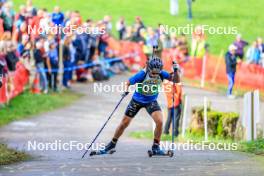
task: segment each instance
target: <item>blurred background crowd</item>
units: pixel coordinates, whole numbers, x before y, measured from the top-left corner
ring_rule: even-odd
[[[151,55],[153,45],[158,45],[160,50],[171,48],[175,49],[175,57],[182,61],[186,61],[190,58],[198,58],[197,63],[202,61],[198,59],[203,57],[207,50],[206,37],[201,27],[197,26],[191,38],[191,43],[188,45],[188,35],[172,33],[168,34],[161,30],[159,23],[156,28],[150,27],[145,25],[143,19],[139,16],[135,17],[135,21],[132,25],[128,25],[122,16],[114,25],[111,16],[105,15],[102,20],[97,21],[90,19],[83,19],[79,11],[70,11],[62,12],[59,6],[54,7],[53,12],[40,8],[35,7],[31,0],[27,0],[26,4],[19,7],[19,11],[14,11],[12,1],[4,0],[0,0],[0,62],[4,67],[4,75],[12,75],[16,68],[16,63],[19,61],[23,63],[29,72],[33,77],[37,73],[40,79],[41,92],[58,91],[57,83],[61,83],[66,88],[70,88],[72,82],[77,81],[97,81],[107,79],[113,75],[118,74],[128,69],[126,65],[120,60],[111,61],[111,58],[116,58],[115,51],[108,49],[108,37],[117,37],[119,40],[136,42],[142,44],[145,55]],[[245,54],[244,50],[248,43],[242,39],[241,35],[238,35],[233,45],[236,47],[229,47],[229,50],[235,50],[235,56],[249,64],[255,64],[264,66],[263,58],[264,54],[264,44],[260,37],[249,46]],[[51,32],[47,30],[54,26],[58,28],[73,26],[76,28],[81,27],[85,28],[89,27],[93,29],[97,28],[105,32],[101,33],[60,33]],[[41,33],[34,31],[29,32],[31,28],[44,29]],[[60,69],[63,73],[61,79],[58,78]],[[112,62],[103,62],[108,59]],[[117,35],[113,33],[117,30]]]

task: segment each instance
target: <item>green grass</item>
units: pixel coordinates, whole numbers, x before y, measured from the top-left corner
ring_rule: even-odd
[[[196,143],[204,141],[204,136],[198,136],[192,135],[188,133],[186,133],[184,138],[179,135],[179,137],[175,138],[175,141],[178,142],[183,142],[190,141],[192,143]],[[134,138],[141,139],[153,139],[153,132],[151,131],[139,131],[137,132],[133,132],[129,134],[129,136]],[[230,143],[234,142],[233,140],[229,139],[225,139],[217,137],[210,137],[209,135],[208,140],[209,142],[216,143],[220,143],[218,142],[225,143]],[[173,136],[169,135],[162,134],[161,139],[161,141],[171,141],[172,137]]]
[[[68,105],[82,96],[81,94],[75,93],[72,91],[66,90],[59,93],[44,94],[36,95],[38,94],[33,94],[28,91],[25,92],[13,99],[9,104],[4,107],[0,108],[0,127],[9,123],[13,121],[18,120],[25,118],[32,117],[33,115],[37,115],[44,112],[51,111],[64,106]],[[8,148],[5,144],[0,144],[0,165],[5,165],[13,163],[30,159],[30,156],[24,152],[17,151],[13,149]]]
[[[11,164],[17,162],[26,160],[30,159],[30,156],[28,155],[24,152],[19,152],[13,149],[8,148],[6,145],[2,144],[0,144],[0,165],[4,165]]]
[[[77,0],[73,1],[67,0],[33,0],[36,7],[46,8],[51,11],[55,5],[60,5],[63,11],[72,10],[79,10],[84,20],[88,18],[92,18],[96,20],[102,19],[103,16],[108,14],[112,16],[114,22],[121,16],[125,17],[129,26],[134,21],[134,17],[138,15],[142,17],[146,25],[156,27],[159,22],[171,26],[184,26],[188,24],[203,24],[213,26],[235,26],[245,39],[252,42],[257,36],[263,36],[264,22],[263,24],[264,14],[261,9],[264,5],[264,1],[258,0],[249,0],[245,2],[238,0],[198,0],[193,5],[193,9],[194,19],[191,21],[186,19],[187,9],[186,0],[179,0],[180,4],[180,15],[176,17],[169,15],[169,0],[107,0],[109,1],[101,0]],[[219,54],[221,49],[226,50],[228,46],[234,39],[234,35],[210,35],[208,38],[211,52],[215,54]],[[25,0],[14,0],[15,8],[18,9],[19,5],[25,3]],[[115,27],[115,22],[112,26]]]
[[[259,139],[255,141],[245,142],[241,142],[239,146],[238,150],[244,152],[251,153],[259,155],[263,155],[264,157],[264,139]]]
[[[257,155],[264,156],[264,139],[259,139],[255,141],[245,142],[244,141],[240,142],[235,141],[231,139],[225,139],[217,137],[210,137],[209,135],[208,140],[208,142],[213,143],[224,143],[226,144],[237,143],[238,145],[237,151],[253,154]],[[185,137],[183,139],[180,135],[178,138],[175,138],[175,142],[185,142],[189,141],[189,142],[194,144],[196,143],[200,143],[204,141],[204,137],[202,136],[197,136],[186,133]],[[140,131],[136,132],[133,132],[129,134],[129,136],[138,139],[148,139],[152,140],[153,138],[153,132],[151,131]],[[161,141],[171,141],[172,136],[170,135],[165,135],[163,134],[161,138]],[[263,157],[259,159],[264,163],[264,161]]]
[[[10,104],[0,109],[0,127],[9,123],[13,121],[18,120],[49,111],[68,105],[82,96],[81,94],[75,93],[71,91],[64,91],[60,93],[42,94],[41,95],[33,94],[28,91],[26,91],[17,97],[12,100],[11,100]]]

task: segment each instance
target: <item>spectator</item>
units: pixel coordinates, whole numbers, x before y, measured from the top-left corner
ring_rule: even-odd
[[[192,11],[192,3],[196,0],[187,0],[188,14],[188,19],[192,20],[191,19],[193,18]]]
[[[7,62],[8,70],[13,73],[16,69],[16,65],[19,60],[16,50],[16,46],[15,46],[14,42],[10,41],[6,44],[7,46],[6,61]]]
[[[228,98],[234,98],[234,96],[232,94],[233,87],[235,82],[235,75],[236,71],[237,59],[236,51],[237,47],[233,44],[232,43],[229,47],[229,50],[225,55],[226,70],[228,81],[229,82],[227,94]]]
[[[59,26],[61,25],[62,27],[64,20],[64,14],[60,11],[60,7],[59,6],[55,6],[54,8],[54,12],[52,14],[52,21],[55,25]]]
[[[163,48],[170,48],[171,47],[170,43],[170,39],[168,35],[164,34],[161,34],[160,37],[160,39],[162,43]]]
[[[255,40],[252,44],[252,46],[248,48],[247,53],[246,52],[247,63],[254,64],[260,64],[261,54],[261,52],[258,46],[256,41]]]
[[[71,39],[70,37],[66,37],[64,41],[63,50],[63,63],[64,67],[63,78],[63,86],[66,88],[70,88],[69,82],[71,79],[71,51],[70,49]]]
[[[59,58],[58,53],[57,46],[55,42],[51,42],[49,46],[49,49],[48,56],[51,68],[51,71],[49,81],[49,86],[55,93],[57,90],[57,78],[59,66]]]
[[[261,59],[260,63],[263,68],[264,66],[264,46],[263,39],[260,37],[258,37],[257,40],[257,44],[259,49],[261,53]]]
[[[108,15],[104,17],[103,22],[105,24],[106,32],[110,34],[111,34],[112,29],[111,16],[108,16]]]
[[[181,105],[182,89],[181,85],[175,83],[173,87],[173,82],[169,81],[169,82],[164,84],[165,89],[166,88],[171,88],[166,91],[167,104],[168,110],[168,116],[166,121],[164,130],[164,134],[169,134],[169,130],[172,123],[172,115],[174,115],[174,129],[171,130],[173,130],[176,137],[179,135],[179,124],[181,113]],[[174,94],[174,106],[172,101],[173,97],[173,92]]]
[[[125,35],[123,39],[128,41],[132,41],[134,37],[133,36],[133,28],[130,26],[129,25],[126,29],[126,31]]]
[[[17,42],[21,42],[22,40],[23,35],[29,35],[28,33],[27,26],[26,22],[22,22],[19,27],[20,28],[15,28],[13,31],[13,35],[12,39]]]
[[[29,41],[29,36],[26,34],[25,33],[22,37],[22,38],[21,42],[19,42],[17,47],[17,51],[20,57],[21,55],[22,57],[22,54],[24,51],[26,45]]]
[[[6,2],[8,3],[5,3],[2,9],[1,11],[0,9],[0,18],[4,19],[3,20],[3,24],[5,32],[6,31],[12,32],[13,22],[15,13],[14,12],[12,8],[12,6],[11,2]]]
[[[145,28],[145,26],[143,22],[142,21],[141,17],[139,16],[138,15],[135,19],[135,23],[134,23],[133,27],[135,31],[134,37],[135,35],[136,38],[140,37],[140,30],[143,28]]]
[[[34,16],[32,19],[30,24],[29,24],[31,29],[35,29],[37,30],[32,30],[30,34],[31,34],[31,40],[33,41],[38,38],[39,38],[40,33],[38,33],[39,30],[37,29],[40,29],[40,22],[44,15],[44,12],[41,8],[39,11],[38,9],[37,16]]]
[[[140,31],[140,36],[136,38],[135,37],[133,41],[135,41],[135,42],[143,44],[143,45],[146,44],[146,36],[147,38],[146,33],[146,31],[143,27]]]
[[[26,7],[27,16],[31,18],[32,17],[36,16],[37,14],[37,10],[33,5],[32,0],[27,0]]]
[[[99,54],[98,52],[99,55],[104,57],[106,53],[106,49],[108,45],[107,41],[109,37],[109,35],[110,34],[106,33],[104,34],[103,34],[99,36],[98,50]],[[99,24],[99,28],[105,28],[105,25],[103,24]]]
[[[241,35],[239,33],[236,38],[236,40],[233,44],[237,47],[236,54],[242,61],[244,57],[244,49],[248,44],[249,43],[243,40],[242,39]]]
[[[126,28],[124,17],[120,17],[120,18],[116,25],[116,29],[118,32],[119,36],[119,40],[123,40],[125,36]]]
[[[29,19],[26,9],[26,6],[22,5],[18,8],[20,9],[19,11],[15,16],[15,26],[18,30],[19,29],[21,24],[25,22],[28,23],[28,19]]]
[[[48,93],[48,83],[45,68],[45,62],[47,62],[45,54],[44,55],[42,51],[43,45],[41,41],[37,41],[36,43],[36,47],[34,51],[34,56],[36,68],[40,78],[40,86],[42,91],[46,94]],[[49,72],[51,71],[50,69]]]
[[[201,77],[202,71],[202,61],[204,56],[206,52],[206,38],[204,32],[204,30],[202,26],[196,26],[194,32],[192,36],[191,53],[190,55],[193,59],[194,57],[194,62],[196,69],[196,75],[198,78]]]

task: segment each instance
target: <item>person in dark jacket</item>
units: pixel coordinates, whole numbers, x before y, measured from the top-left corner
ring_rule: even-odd
[[[234,96],[232,96],[232,92],[235,81],[235,75],[236,71],[237,59],[236,51],[237,47],[235,45],[231,44],[229,47],[229,51],[227,52],[225,56],[226,70],[228,80],[229,84],[228,87],[227,96],[230,98],[234,98]]]
[[[46,57],[41,50],[43,46],[41,42],[39,41],[37,41],[36,44],[36,49],[34,51],[34,57],[36,68],[40,78],[40,83],[41,89],[45,94],[48,93],[48,82],[45,69],[45,65]]]
[[[57,79],[59,67],[59,57],[57,47],[57,45],[55,41],[54,41],[50,43],[49,48],[48,56],[50,64],[52,70],[50,75],[50,79],[48,79],[49,83],[49,87],[54,91],[56,92],[57,90]]]
[[[234,47],[235,45],[237,49],[236,50],[236,55],[241,59],[245,58],[244,57],[244,49],[248,44],[249,43],[243,40],[242,39],[241,35],[239,33],[236,38],[236,41],[232,44],[234,44]]]
[[[72,70],[71,65],[71,52],[70,47],[71,39],[68,37],[66,37],[64,42],[63,51],[63,63],[64,67],[63,78],[63,86],[66,88],[70,88],[69,82],[71,79],[71,73],[72,75],[71,68]]]

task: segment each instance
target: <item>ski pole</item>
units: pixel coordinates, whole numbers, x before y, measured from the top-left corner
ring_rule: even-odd
[[[110,120],[114,113],[117,109],[121,103],[122,101],[126,96],[127,94],[128,96],[128,92],[124,92],[126,93],[122,94],[122,96],[118,103],[108,118],[99,131],[95,137],[92,141],[88,148],[87,150],[86,148],[86,150],[82,156],[83,159],[91,147],[98,137],[102,131],[105,127],[109,120]]]

